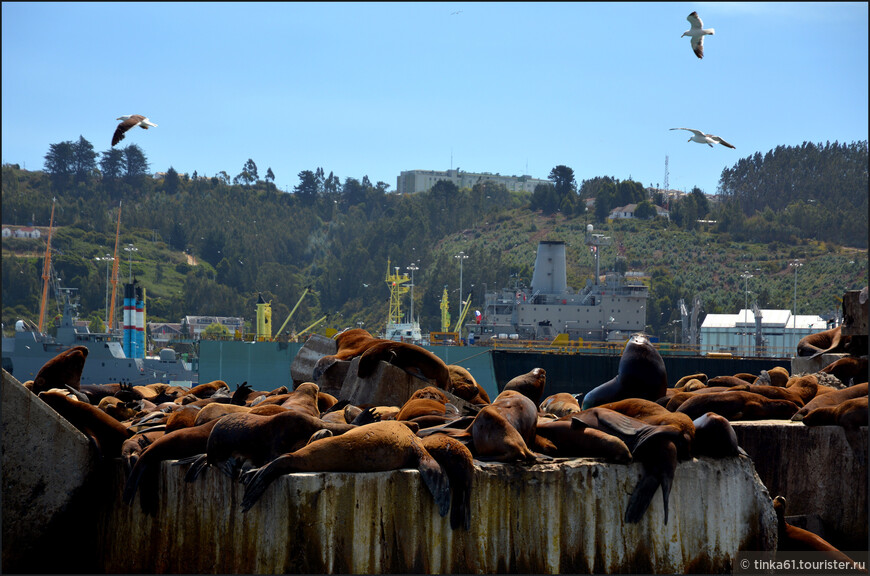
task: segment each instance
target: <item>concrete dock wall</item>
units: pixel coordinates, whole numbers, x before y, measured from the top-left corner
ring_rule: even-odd
[[[144,516],[137,501],[129,507],[117,499],[107,511],[100,540],[107,572],[330,573],[467,573],[522,572],[526,573],[591,572],[729,572],[737,550],[775,550],[776,526],[772,505],[748,458],[722,460],[701,459],[679,464],[670,498],[670,523],[665,527],[660,492],[640,523],[628,526],[622,520],[628,498],[641,474],[641,465],[612,465],[584,458],[532,466],[485,464],[476,466],[470,531],[450,529],[449,518],[440,516],[416,469],[377,473],[303,473],[284,475],[269,487],[260,501],[246,514],[239,509],[244,487],[212,469],[192,484],[182,481],[186,468],[162,464],[159,512],[153,517]],[[115,476],[119,495],[124,478],[119,466]]]
[[[868,464],[859,462],[858,453],[868,454],[868,427],[863,427],[852,437],[857,446],[851,445],[843,428],[839,426],[807,426],[802,423],[778,420],[748,422],[732,422],[739,443],[753,460],[757,473],[773,497],[781,495],[787,499],[787,516],[807,516],[807,527],[842,550],[866,550],[868,543]]]

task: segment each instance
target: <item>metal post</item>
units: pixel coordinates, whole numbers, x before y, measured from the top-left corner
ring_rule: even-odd
[[[745,281],[745,305],[744,320],[748,325],[748,279],[754,276],[746,270],[741,276]],[[748,355],[749,349],[749,345],[747,342],[746,352]],[[747,330],[747,336],[749,334]]]
[[[410,317],[412,324],[414,320],[414,271],[420,268],[413,263],[406,268],[411,271],[411,296]]]
[[[463,278],[463,260],[468,258],[468,255],[465,254],[464,251],[460,251],[457,255],[453,256],[458,259],[460,264],[460,283],[459,306],[458,317],[462,315],[463,301],[463,294],[462,290]]]

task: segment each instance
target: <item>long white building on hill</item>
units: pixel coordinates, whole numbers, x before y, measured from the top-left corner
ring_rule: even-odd
[[[736,314],[707,314],[700,328],[700,353],[728,352],[742,356],[779,357],[791,357],[795,355],[798,342],[804,336],[826,330],[834,326],[821,317],[816,315],[792,315],[791,310],[760,309],[762,338],[766,341],[761,349],[756,348],[756,327],[755,316],[752,310],[742,309]]]
[[[490,182],[502,184],[510,191],[523,191],[532,193],[538,184],[550,184],[549,180],[537,179],[527,175],[519,176],[505,176],[485,172],[481,173],[466,172],[457,169],[448,171],[418,170],[402,171],[398,177],[396,191],[400,193],[414,193],[428,191],[439,181],[443,180],[451,182],[459,188],[471,188],[479,182]]]

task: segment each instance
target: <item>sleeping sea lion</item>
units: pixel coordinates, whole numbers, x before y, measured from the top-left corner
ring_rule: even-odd
[[[450,506],[450,490],[449,479],[440,465],[426,450],[420,438],[404,423],[393,421],[373,423],[353,429],[341,435],[322,439],[307,445],[293,452],[283,454],[263,466],[244,473],[240,479],[246,485],[241,509],[246,513],[256,503],[270,484],[281,475],[296,472],[377,472],[411,468],[419,469],[423,481],[433,496],[441,516],[446,516]]]
[[[450,386],[449,391],[456,396],[465,400],[472,404],[490,404],[490,399],[486,391],[478,384],[469,371],[461,366],[451,364],[447,365],[450,381]]]
[[[585,395],[582,404],[583,410],[626,398],[639,398],[655,401],[666,395],[667,385],[667,375],[663,359],[644,333],[635,333],[628,340],[623,350],[616,377],[605,383],[600,385]]]
[[[797,356],[814,358],[823,354],[839,352],[848,352],[851,342],[851,336],[843,336],[841,330],[842,326],[838,326],[832,329],[804,336],[799,342],[797,346]]]
[[[727,391],[713,394],[698,394],[682,403],[675,411],[687,414],[690,418],[695,419],[709,412],[714,412],[726,418],[730,421],[743,420],[788,419],[798,410],[798,406],[787,400],[770,399],[760,395],[744,391]]]
[[[673,412],[652,401],[634,398],[630,398],[602,405],[599,407],[612,410],[650,425],[671,425],[681,431],[681,437],[676,443],[680,459],[688,459],[690,455],[690,448],[695,438],[695,427],[691,418],[684,414]]]
[[[428,350],[414,344],[389,340],[373,343],[360,356],[357,373],[360,378],[365,378],[373,374],[380,362],[384,361],[422,379],[433,381],[438,387],[446,390],[450,385],[450,373],[445,362],[440,358]]]
[[[59,389],[52,389],[39,393],[38,396],[75,427],[87,436],[97,449],[102,458],[113,458],[119,456],[121,452],[121,444],[133,434],[124,425],[97,407],[69,396],[67,392]]]
[[[739,447],[736,433],[727,419],[713,412],[708,412],[694,420],[695,434],[691,447],[692,455],[697,456],[708,456],[714,458],[721,458],[747,454]]]
[[[851,558],[817,535],[807,530],[788,524],[785,519],[785,513],[786,499],[782,496],[778,496],[773,500],[774,509],[777,519],[777,530],[778,534],[777,545],[777,551],[813,551],[824,552],[827,559],[853,564]]]
[[[845,385],[851,385],[852,381],[859,382],[867,381],[868,375],[868,361],[867,357],[861,357],[849,356],[837,360],[822,369],[821,372],[833,375]]]
[[[808,402],[793,415],[791,419],[795,421],[801,420],[810,412],[818,408],[825,406],[835,406],[846,400],[852,399],[868,395],[868,383],[862,383],[842,389],[829,392],[824,394],[818,395]]]
[[[551,441],[555,447],[555,451],[546,451],[548,455],[556,457],[578,457],[601,458],[611,462],[626,463],[631,461],[631,453],[624,441],[617,437],[597,429],[588,426],[578,427],[572,424],[570,419],[561,418],[557,420],[547,420],[539,419],[537,427],[537,434]]]
[[[569,393],[557,393],[546,398],[539,404],[539,409],[542,413],[549,414],[560,417],[581,411],[580,405],[575,396]]]

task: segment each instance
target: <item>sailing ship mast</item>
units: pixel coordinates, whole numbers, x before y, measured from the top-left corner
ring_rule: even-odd
[[[111,304],[110,308],[107,331],[111,334],[113,330],[112,328],[114,324],[113,320],[114,316],[116,297],[116,290],[118,278],[118,250],[121,212],[121,201],[119,201],[119,207],[117,223],[115,248],[114,251],[113,266],[111,278],[112,290]]]
[[[47,239],[46,254],[44,260],[44,267],[42,277],[44,281],[40,310],[38,329],[40,333],[43,331],[45,308],[46,308],[48,288],[50,275],[51,257],[51,251],[50,247],[53,224],[53,217],[56,199],[57,198],[53,198],[49,231]]]

